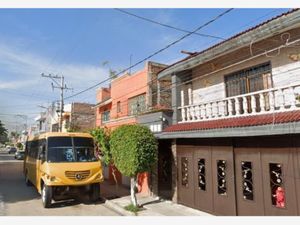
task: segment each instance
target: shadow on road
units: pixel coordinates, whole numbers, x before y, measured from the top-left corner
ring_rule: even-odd
[[[22,166],[23,166],[22,162],[18,163],[14,163],[10,162],[11,163],[1,163],[0,166],[0,195],[2,195],[5,203],[12,203],[30,200],[40,198],[39,194],[37,192],[34,188],[35,187],[30,187],[26,186],[23,176],[22,171]]]

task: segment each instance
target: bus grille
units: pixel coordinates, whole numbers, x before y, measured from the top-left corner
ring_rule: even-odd
[[[88,170],[84,170],[86,171],[67,171],[65,172],[65,176],[70,179],[79,181],[82,180],[86,179],[90,174],[90,171]]]

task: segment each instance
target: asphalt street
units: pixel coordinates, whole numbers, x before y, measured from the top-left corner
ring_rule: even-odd
[[[22,160],[15,160],[14,155],[10,155],[0,150],[0,216],[40,216],[44,215],[48,216],[52,216],[56,215],[61,216],[115,216],[120,214],[106,207],[103,200],[93,203],[80,200],[72,200],[59,202],[55,202],[51,208],[47,209],[43,208],[40,195],[33,186],[26,186],[22,172],[23,162]]]

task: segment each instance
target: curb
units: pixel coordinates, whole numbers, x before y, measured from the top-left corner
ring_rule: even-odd
[[[106,198],[102,198],[105,200],[105,205],[109,208],[117,212],[123,216],[138,216],[135,213],[131,212],[130,212],[126,210],[122,207],[115,203],[110,200],[104,199]]]

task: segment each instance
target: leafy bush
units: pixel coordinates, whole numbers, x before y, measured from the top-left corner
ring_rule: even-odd
[[[157,141],[151,131],[147,127],[139,125],[123,125],[114,130],[111,135],[110,145],[111,147],[111,153],[114,160],[114,163],[120,172],[126,176],[135,177],[139,173],[150,171],[152,166],[157,160]]]
[[[110,150],[110,145],[109,141],[110,139],[109,132],[107,129],[103,128],[97,128],[93,130],[92,129],[91,134],[94,138],[94,140],[95,140],[101,155],[102,155],[102,160],[105,164],[106,165],[110,165],[112,162],[112,158]]]
[[[111,135],[110,144],[110,148],[112,157],[115,165],[121,173],[127,176],[131,177],[131,201],[134,207],[137,207],[136,191],[137,183],[137,174],[150,171],[152,166],[157,160],[157,150],[158,146],[157,141],[151,131],[147,127],[139,125],[123,125],[114,130]]]

